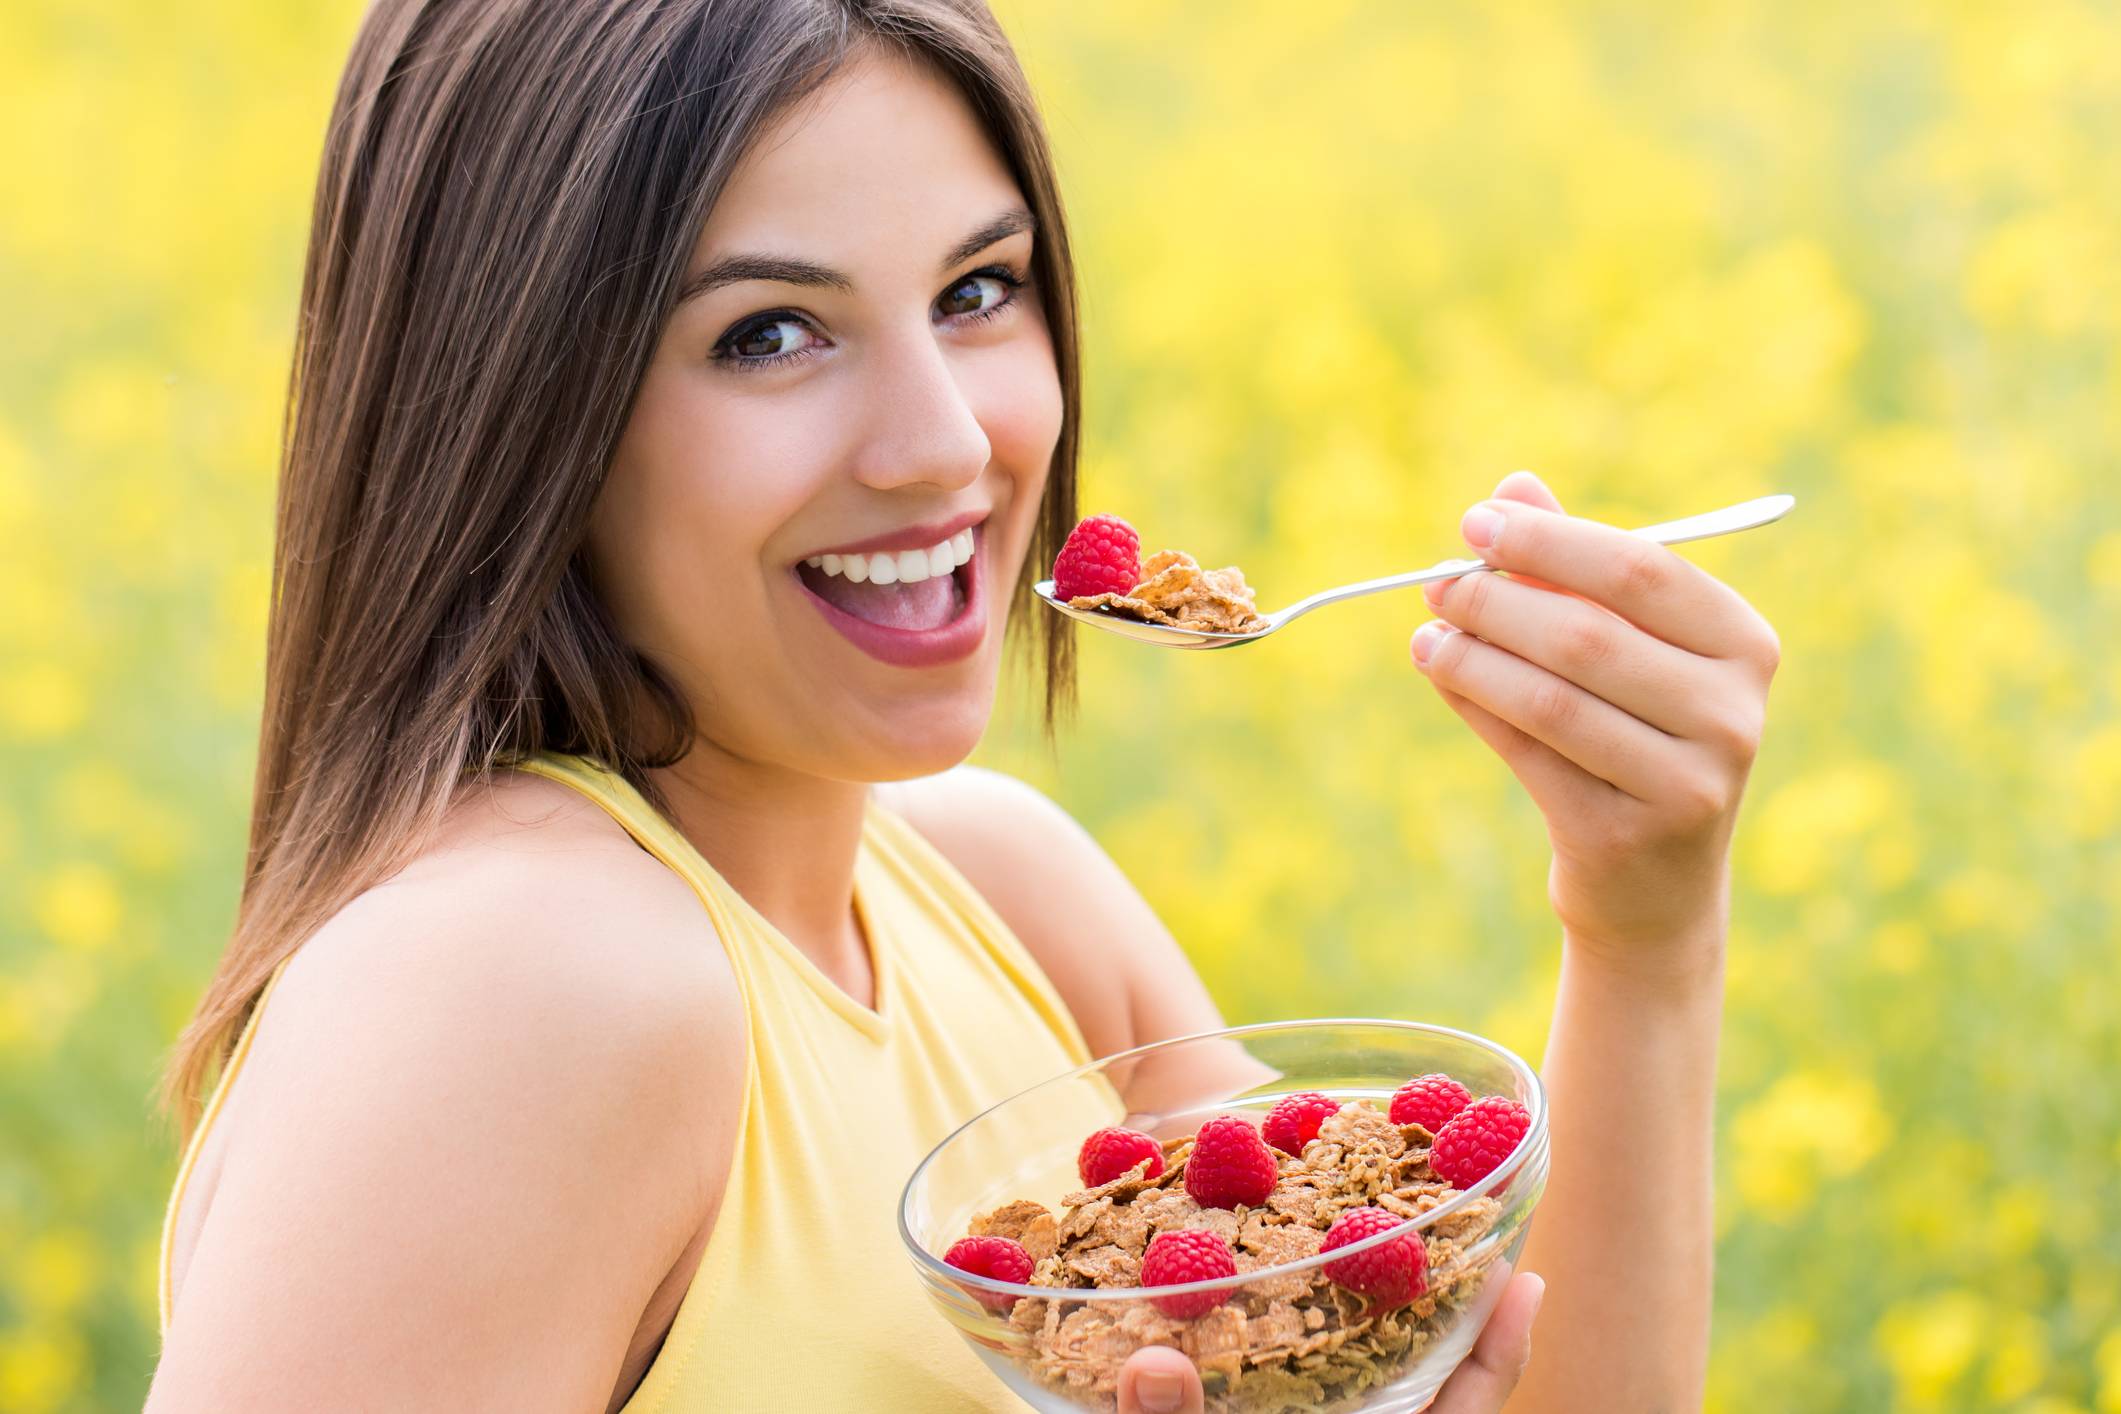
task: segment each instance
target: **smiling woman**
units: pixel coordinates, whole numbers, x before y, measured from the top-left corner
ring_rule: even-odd
[[[1012,1399],[921,1301],[891,1223],[894,1198],[921,1155],[969,1115],[1091,1056],[1220,1024],[1197,976],[1114,864],[1053,806],[1014,783],[956,771],[990,718],[1006,625],[1072,520],[1078,406],[1072,276],[1063,219],[1036,114],[1009,48],[977,0],[382,0],[365,23],[338,95],[318,189],[282,468],[265,705],[247,872],[237,930],[170,1068],[168,1094],[189,1135],[163,1232],[163,1347],[149,1408],[920,1409],[1007,1407]],[[1523,1288],[1439,1411],[1488,1414],[1513,1381],[1531,1311]],[[1199,1374],[1175,1349],[1136,1352],[1115,1397],[1121,1410],[1201,1408]],[[1066,690],[1066,642],[1040,621],[1049,694]]]

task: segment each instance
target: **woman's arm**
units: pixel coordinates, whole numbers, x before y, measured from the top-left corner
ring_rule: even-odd
[[[1756,747],[1779,650],[1773,632],[1735,593],[1674,554],[1606,527],[1568,519],[1538,481],[1520,472],[1467,518],[1468,539],[1489,563],[1544,583],[1480,574],[1432,588],[1431,603],[1443,621],[1416,634],[1414,656],[1447,701],[1507,763],[1545,813],[1553,852],[1549,895],[1564,927],[1560,992],[1543,1070],[1552,1109],[1553,1172],[1523,1259],[1550,1283],[1539,1343],[1518,1407],[1588,1414],[1653,1414],[1698,1408],[1706,1370],[1711,1278],[1711,1182],[1713,1086],[1721,1004],[1731,825]]]
[[[880,797],[925,836],[977,890],[1038,962],[1075,1018],[1094,1057],[1171,1037],[1218,1029],[1225,1024],[1194,969],[1170,933],[1115,862],[1075,820],[1041,792],[1004,774],[967,765],[927,779],[881,788]]]
[[[1559,998],[1542,1069],[1551,1104],[1554,1166],[1522,1262],[1550,1280],[1549,1310],[1542,1324],[1539,1357],[1524,1386],[1523,1409],[1656,1414],[1698,1409],[1706,1371],[1712,1266],[1711,1155],[1715,1059],[1721,1000],[1720,975],[1712,963],[1692,982],[1671,984],[1635,978],[1586,961],[1582,948],[1564,942]]]

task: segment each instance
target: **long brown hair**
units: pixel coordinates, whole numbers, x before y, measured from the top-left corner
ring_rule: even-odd
[[[596,599],[582,554],[587,519],[707,212],[761,129],[869,45],[885,45],[934,67],[962,91],[1011,169],[1037,220],[1034,278],[1048,320],[1064,399],[1063,431],[1011,618],[1027,615],[1029,567],[1049,562],[1072,522],[1080,402],[1073,272],[1055,177],[1033,98],[1009,45],[980,0],[379,0],[362,25],[334,101],[314,207],[286,416],[263,716],[245,880],[234,934],[164,1073],[160,1099],[188,1138],[206,1087],[275,967],[349,899],[401,867],[434,832],[463,783],[545,749],[588,754],[647,789],[646,771],[682,757],[694,727],[671,681],[620,639]],[[1068,690],[1072,662],[1058,616],[1041,616],[1048,717]]]

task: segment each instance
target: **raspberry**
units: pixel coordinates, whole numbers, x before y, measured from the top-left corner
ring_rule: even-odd
[[[1124,1174],[1144,1160],[1149,1161],[1144,1177],[1152,1179],[1164,1173],[1165,1163],[1162,1148],[1154,1138],[1142,1132],[1122,1127],[1111,1127],[1096,1131],[1085,1140],[1078,1154],[1078,1173],[1085,1188],[1097,1188]]]
[[[1105,593],[1126,595],[1140,583],[1139,535],[1129,524],[1115,516],[1095,515],[1081,521],[1070,533],[1056,559],[1053,572],[1055,597],[1062,601]]]
[[[1471,1102],[1438,1130],[1428,1159],[1435,1173],[1459,1189],[1469,1188],[1494,1171],[1524,1139],[1529,1127],[1529,1113],[1524,1107],[1506,1098],[1491,1096]]]
[[[1217,1234],[1203,1229],[1159,1232],[1150,1242],[1140,1265],[1140,1281],[1144,1287],[1176,1285],[1236,1275],[1236,1269],[1229,1243]],[[1231,1288],[1219,1290],[1152,1297],[1152,1305],[1173,1319],[1191,1319],[1205,1314],[1229,1299]]]
[[[1305,1144],[1315,1137],[1323,1121],[1338,1113],[1341,1104],[1318,1092],[1302,1092],[1284,1097],[1273,1106],[1262,1124],[1262,1137],[1271,1146],[1293,1156],[1300,1155]]]
[[[1030,1282],[1034,1265],[1026,1249],[1013,1239],[995,1236],[966,1237],[953,1244],[943,1256],[946,1264],[976,1275],[1021,1284]],[[1007,1311],[1017,1299],[1010,1295],[966,1287],[974,1296],[990,1309]]]
[[[1342,1286],[1369,1299],[1374,1310],[1395,1307],[1419,1297],[1426,1291],[1426,1250],[1419,1232],[1409,1232],[1362,1252],[1324,1264],[1326,1276]],[[1366,1207],[1347,1211],[1334,1221],[1324,1240],[1321,1251],[1330,1252],[1404,1224],[1404,1219],[1378,1208]]]
[[[1274,1156],[1252,1125],[1241,1118],[1223,1116],[1202,1124],[1185,1171],[1184,1185],[1189,1195],[1202,1207],[1225,1208],[1262,1205],[1275,1186],[1278,1172]]]
[[[1432,1073],[1409,1081],[1394,1094],[1389,1111],[1390,1121],[1396,1125],[1417,1124],[1435,1134],[1443,1124],[1466,1106],[1473,1097],[1465,1087],[1447,1075]]]

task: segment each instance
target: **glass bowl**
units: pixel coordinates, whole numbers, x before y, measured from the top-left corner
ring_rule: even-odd
[[[1518,1258],[1546,1178],[1549,1152],[1545,1094],[1536,1073],[1509,1049],[1469,1033],[1407,1021],[1336,1019],[1254,1025],[1166,1041],[1108,1057],[1023,1091],[959,1127],[915,1168],[900,1203],[900,1234],[934,1305],[1010,1389],[1041,1411],[1114,1410],[1118,1367],[1142,1344],[1174,1345],[1201,1368],[1211,1414],[1353,1411],[1406,1414],[1423,1408],[1470,1349]],[[1477,1096],[1500,1095],[1524,1105],[1531,1119],[1524,1139],[1498,1167],[1470,1188],[1373,1204],[1419,1215],[1334,1251],[1243,1271],[1233,1278],[1154,1288],[1019,1284],[960,1271],[942,1260],[976,1217],[1025,1199],[1045,1206],[1068,1232],[1062,1196],[1082,1190],[1076,1171],[1077,1150],[1091,1131],[1118,1124],[1161,1140],[1168,1155],[1210,1118],[1237,1114],[1257,1124],[1280,1097],[1309,1090],[1387,1110],[1394,1091],[1413,1076],[1449,1074]],[[1414,1303],[1378,1310],[1328,1277],[1325,1266],[1414,1234],[1424,1239],[1429,1289]],[[1239,1265],[1268,1261],[1267,1225],[1300,1222],[1323,1233],[1335,1208],[1374,1205],[1344,1192],[1306,1220],[1290,1212],[1235,1210],[1263,1254],[1238,1256]],[[1222,1302],[1202,1316],[1180,1318],[1184,1293],[1214,1293]],[[1162,1189],[1115,1191],[1114,1205],[1184,1190],[1168,1177]],[[1278,1200],[1297,1161],[1279,1155]],[[1196,1210],[1182,1226],[1232,1226]],[[1385,1125],[1405,1145],[1423,1138]]]

